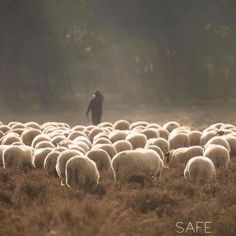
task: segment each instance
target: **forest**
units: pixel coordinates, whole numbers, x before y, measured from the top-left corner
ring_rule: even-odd
[[[236,97],[236,37],[236,2],[232,0],[164,0],[70,0],[66,1],[62,0],[0,0],[0,41],[1,45],[0,56],[0,103],[9,106],[19,106],[27,104],[38,104],[45,107],[58,103],[74,101],[85,101],[94,89],[101,89],[109,100],[118,98],[129,103],[156,104],[169,104],[188,103],[199,104],[209,102],[226,102]]]

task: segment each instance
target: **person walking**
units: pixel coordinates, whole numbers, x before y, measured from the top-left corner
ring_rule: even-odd
[[[93,95],[90,101],[87,110],[86,115],[89,119],[89,114],[91,111],[91,116],[92,122],[95,126],[96,125],[100,123],[101,123],[102,113],[103,109],[103,105],[104,97],[102,93],[98,90],[96,90],[93,94]]]

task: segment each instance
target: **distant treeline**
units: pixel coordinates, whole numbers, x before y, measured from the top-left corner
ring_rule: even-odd
[[[88,94],[95,88],[127,98],[133,97],[148,102],[176,102],[219,99],[225,101],[230,98],[236,96],[236,20],[235,15],[236,1],[232,0],[164,0],[95,0],[20,0],[1,0],[0,5],[0,98],[3,103],[16,104],[33,102],[45,105],[76,94]]]

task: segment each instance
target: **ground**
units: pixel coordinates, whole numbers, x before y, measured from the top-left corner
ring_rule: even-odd
[[[102,181],[99,189],[93,193],[85,193],[71,190],[61,185],[58,179],[50,176],[43,170],[33,170],[25,172],[18,170],[0,169],[0,235],[15,235],[19,236],[38,235],[101,235],[105,236],[116,235],[129,236],[135,235],[166,236],[181,235],[177,233],[176,223],[182,222],[185,231],[190,221],[194,226],[198,222],[211,222],[209,231],[214,235],[221,235],[230,236],[236,235],[236,157],[232,157],[231,164],[232,175],[230,180],[226,171],[219,171],[216,182],[202,186],[198,186],[187,183],[183,177],[183,171],[179,169],[164,169],[163,178],[152,186],[146,184],[143,188],[138,184],[129,184],[125,185],[115,184],[111,178]],[[201,129],[216,121],[228,122],[236,124],[236,114],[233,108],[222,106],[186,107],[141,107],[134,109],[120,108],[119,111],[105,110],[103,119],[113,121],[123,118],[130,120],[145,120],[162,124],[169,120],[177,120],[183,125],[190,125],[195,128]],[[79,124],[88,124],[82,109],[77,111],[70,110],[66,112],[52,110],[46,112],[38,111],[1,114],[3,123],[13,120],[26,121],[31,120],[42,122],[50,120],[65,121],[72,125]],[[182,235],[204,235],[202,228],[200,233],[195,234],[190,230]]]

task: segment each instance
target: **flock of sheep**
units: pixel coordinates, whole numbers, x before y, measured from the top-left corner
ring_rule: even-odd
[[[0,123],[0,164],[5,168],[15,168],[24,169],[39,168],[44,169],[51,175],[60,179],[62,185],[66,184],[70,188],[76,188],[82,190],[92,190],[102,180],[106,178],[111,178],[118,182],[122,183],[132,181],[137,181],[143,184],[144,181],[153,182],[160,178],[164,168],[180,168],[182,165],[184,169],[183,173],[186,180],[193,183],[202,183],[209,182],[215,179],[217,174],[216,169],[223,168],[227,170],[230,178],[229,166],[231,157],[236,155],[236,127],[231,124],[217,123],[210,126],[202,131],[194,130],[186,126],[180,126],[180,124],[174,121],[170,121],[162,126],[155,123],[149,123],[144,121],[130,122],[126,120],[119,120],[115,123],[103,122],[96,126],[91,125],[87,126],[79,125],[72,127],[65,123],[59,122],[47,122],[41,125],[35,122],[11,122],[7,124]]]

